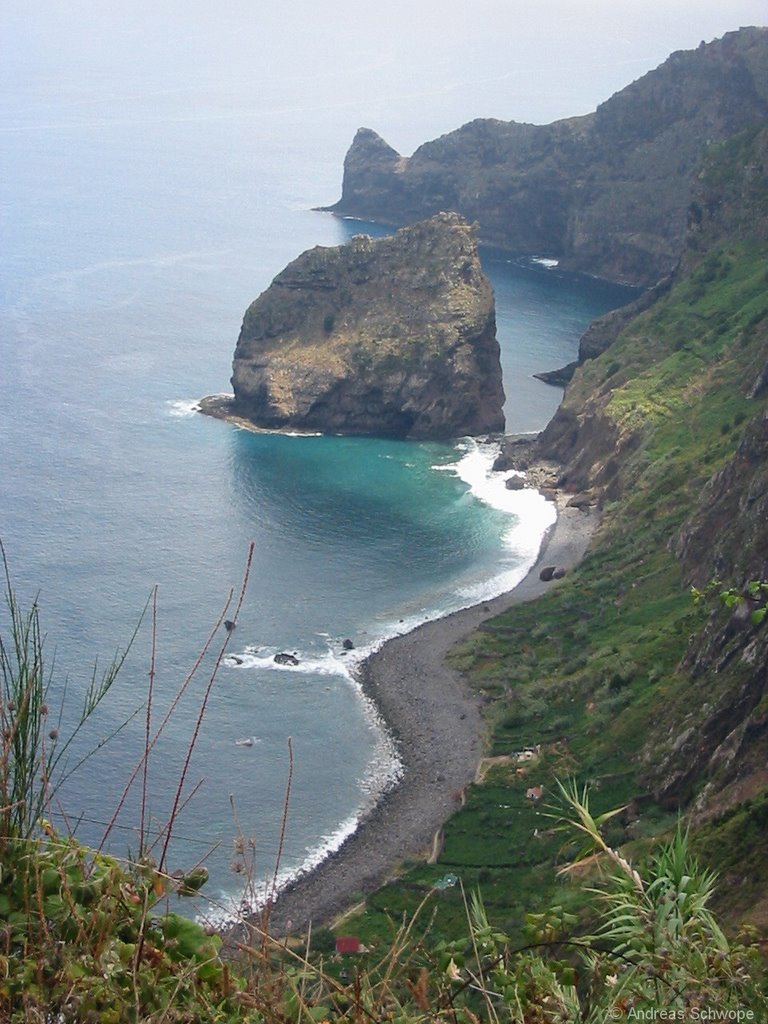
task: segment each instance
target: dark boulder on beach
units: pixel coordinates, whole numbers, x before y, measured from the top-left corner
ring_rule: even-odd
[[[558,580],[564,578],[567,572],[565,568],[554,566],[548,566],[541,569],[539,575],[539,579],[543,582],[549,582],[553,580]]]
[[[594,491],[588,491],[575,494],[567,501],[567,507],[583,510],[587,509],[596,504],[597,500]]]

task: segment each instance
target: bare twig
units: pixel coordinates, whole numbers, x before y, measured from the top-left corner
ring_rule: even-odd
[[[190,740],[177,787],[166,831],[162,852],[159,863],[160,871],[164,868],[174,825],[177,817],[182,793],[191,762],[192,755],[196,745],[212,689],[229,642],[231,630],[227,629],[207,685],[200,707],[194,730]],[[233,621],[236,623],[247,591],[255,544],[250,542],[245,570]],[[225,619],[223,612],[216,627]]]
[[[145,829],[148,787],[148,775],[152,710],[155,676],[157,629],[157,599],[158,589],[157,585],[153,588],[152,597],[152,618],[150,666],[145,725],[145,749],[146,755],[143,759],[143,771],[140,816],[139,856],[144,856],[146,838]]]

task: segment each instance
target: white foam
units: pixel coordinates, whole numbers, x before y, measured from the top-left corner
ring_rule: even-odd
[[[348,818],[340,824],[338,828],[328,835],[321,838],[320,842],[315,846],[306,848],[307,856],[301,868],[296,871],[286,873],[278,880],[278,884],[282,887],[297,877],[314,869],[329,856],[337,851],[349,837],[355,833],[360,823],[360,816],[356,814]]]
[[[534,488],[512,489],[506,487],[506,480],[511,475],[526,477],[524,473],[492,470],[499,448],[498,442],[484,442],[469,438],[460,442],[461,457],[457,462],[433,467],[438,470],[450,471],[467,484],[472,495],[484,503],[509,515],[510,523],[503,535],[504,546],[516,556],[514,565],[504,569],[489,579],[460,588],[457,593],[459,601],[457,609],[495,597],[512,589],[521,582],[536,560],[544,534],[556,519],[556,507]]]
[[[184,418],[192,416],[200,410],[199,400],[167,400],[166,404],[168,415],[178,418]]]
[[[325,652],[306,652],[289,648],[280,648],[273,646],[260,646],[255,644],[247,646],[241,651],[228,654],[224,659],[224,664],[230,668],[245,670],[254,670],[341,677],[351,679],[351,673],[346,657],[330,649]],[[275,656],[281,653],[285,653],[297,658],[298,664],[284,664],[275,661]]]
[[[232,425],[237,429],[251,433],[297,438],[311,438],[323,436],[322,432],[300,431],[290,431],[280,428],[271,428],[261,427],[253,423],[246,423],[239,419],[234,421]],[[232,398],[232,395],[225,395],[221,397]]]
[[[452,473],[467,485],[469,495],[510,517],[501,539],[510,557],[493,576],[458,587],[452,599],[438,606],[424,605],[408,611],[400,618],[380,621],[375,624],[375,635],[365,644],[356,639],[356,646],[350,651],[342,651],[342,639],[326,633],[320,635],[327,648],[323,651],[251,645],[224,658],[228,668],[340,677],[358,687],[356,673],[361,663],[388,640],[411,631],[424,623],[497,596],[514,588],[525,576],[536,561],[544,534],[556,519],[556,506],[533,488],[514,490],[505,487],[510,471],[493,471],[493,465],[500,449],[499,442],[465,438],[457,444],[458,459],[451,463],[434,465],[433,470]],[[295,656],[300,662],[296,665],[276,663],[273,657],[282,651]]]
[[[206,923],[221,928],[233,925],[244,917],[258,912],[272,895],[281,891],[294,881],[317,867],[326,859],[338,850],[343,844],[357,829],[360,823],[360,816],[356,814],[346,819],[330,834],[322,837],[316,846],[307,848],[307,857],[298,868],[280,871],[273,886],[272,878],[266,879],[258,886],[256,891],[243,898],[238,898],[231,894],[220,891],[214,899],[214,905],[197,916]]]
[[[537,559],[543,536],[556,519],[556,506],[532,487],[514,491],[505,486],[509,471],[496,472],[492,468],[500,449],[499,442],[465,438],[457,444],[458,459],[452,463],[434,465],[433,470],[452,473],[468,485],[468,495],[508,515],[509,523],[502,535],[502,541],[510,556],[510,562],[492,576],[457,587],[452,599],[437,606],[424,604],[404,613],[400,618],[380,620],[375,624],[375,635],[366,643],[357,642],[355,648],[342,654],[338,651],[342,638],[332,639],[329,634],[322,634],[328,643],[329,651],[324,656],[310,655],[298,666],[279,666],[271,662],[278,648],[262,648],[252,660],[244,653],[242,667],[258,666],[294,672],[318,670],[325,674],[340,674],[355,685],[358,667],[390,639],[410,632],[425,623],[506,593],[520,583]]]
[[[489,506],[512,515],[520,519],[531,519],[531,535],[536,534],[539,538],[548,525],[554,521],[555,513],[554,505],[548,501],[534,488],[513,490],[506,487],[506,480],[511,474],[525,478],[525,473],[511,473],[507,471],[494,471],[493,466],[500,449],[498,442],[482,441],[469,438],[459,441],[459,451],[463,453],[460,459],[453,463],[434,466],[435,470],[452,472],[468,486],[472,495]],[[542,514],[547,520],[542,528],[541,521]],[[516,535],[509,540],[520,538]]]
[[[458,457],[454,463],[433,466],[436,471],[452,472],[467,485],[470,496],[510,516],[502,541],[515,561],[490,578],[458,588],[449,607],[420,607],[396,621],[392,620],[378,624],[377,635],[369,642],[342,654],[342,639],[326,633],[318,634],[328,649],[323,652],[253,645],[225,658],[225,664],[233,668],[342,677],[355,688],[377,740],[365,776],[359,782],[367,803],[314,846],[307,848],[307,855],[302,864],[281,874],[277,881],[278,891],[315,868],[340,848],[357,829],[368,811],[402,776],[403,769],[393,739],[373,702],[364,694],[356,673],[361,663],[391,638],[411,631],[425,622],[492,598],[513,588],[521,581],[536,561],[543,535],[556,519],[556,508],[535,489],[510,490],[505,485],[509,472],[493,471],[493,465],[500,448],[498,442],[467,438],[457,444]],[[244,913],[257,911],[264,901],[257,898],[254,905],[245,906],[231,897],[223,897],[217,923],[230,923]],[[275,662],[273,657],[282,650],[296,656],[299,665],[282,665]]]
[[[215,899],[215,905],[199,915],[204,921],[220,928],[234,924],[244,916],[258,912],[272,895],[274,891],[278,893],[295,881],[312,871],[341,848],[348,838],[352,836],[360,826],[367,812],[387,790],[397,783],[402,775],[402,766],[394,751],[394,746],[388,735],[382,731],[382,740],[378,743],[361,788],[368,796],[368,803],[354,814],[343,820],[335,830],[321,837],[317,845],[305,847],[306,856],[298,867],[281,871],[273,885],[271,879],[263,881],[261,891],[252,893],[250,899],[237,898],[231,894],[220,891]],[[378,712],[373,709],[376,720],[380,722]]]
[[[365,702],[380,731],[381,738],[376,747],[360,789],[367,795],[367,801],[359,810],[342,821],[336,829],[320,838],[317,844],[305,848],[306,856],[300,865],[291,869],[285,869],[278,874],[275,889],[279,892],[298,879],[312,871],[341,848],[348,838],[356,832],[368,813],[376,804],[382,795],[394,786],[402,778],[402,765],[395,752],[393,742],[384,728],[377,710],[366,697]],[[221,923],[231,923],[240,915],[257,911],[267,899],[256,894],[254,901],[245,907],[242,901],[235,902],[231,896],[222,896],[221,901]],[[272,885],[270,881],[268,888],[271,896]]]

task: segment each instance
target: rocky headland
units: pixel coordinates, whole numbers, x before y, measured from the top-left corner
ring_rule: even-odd
[[[634,285],[651,286],[674,269],[681,254],[701,161],[707,148],[768,115],[768,29],[747,27],[694,50],[673,53],[660,67],[637,80],[599,106],[595,112],[542,126],[480,118],[418,148],[409,158],[400,155],[370,128],[360,128],[346,157],[341,200],[327,209],[336,213],[393,224],[407,223],[442,210],[454,210],[478,224],[482,240],[516,252],[556,257],[564,268]]]
[[[203,399],[202,411],[267,428],[419,439],[440,439],[497,432],[504,429],[502,376],[492,288],[481,270],[473,228],[456,213],[442,213],[378,240],[361,234],[340,247],[314,247],[289,264],[246,312],[234,356],[232,383],[235,397]]]

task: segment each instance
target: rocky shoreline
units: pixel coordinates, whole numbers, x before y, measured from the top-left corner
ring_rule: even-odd
[[[547,565],[569,570],[582,559],[599,520],[598,509],[568,506],[569,495],[557,492],[558,518],[545,536],[536,563],[515,589],[498,597],[425,624],[387,642],[362,665],[361,678],[365,693],[373,700],[396,741],[403,766],[402,780],[378,802],[353,835],[331,857],[283,890],[269,913],[269,930],[276,936],[328,923],[395,875],[399,864],[409,858],[428,856],[440,827],[458,809],[461,790],[473,780],[484,749],[485,733],[479,698],[469,690],[462,675],[445,664],[448,651],[486,620],[519,603],[536,599],[558,582],[541,580],[540,571]],[[236,942],[244,939],[248,924],[235,927],[230,937]]]

